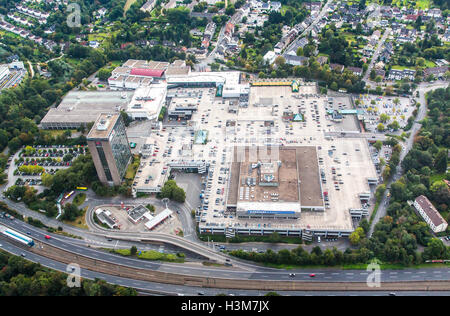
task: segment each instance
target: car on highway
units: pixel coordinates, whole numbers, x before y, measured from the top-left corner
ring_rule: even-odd
[[[43,236],[46,238],[44,239],[50,240],[51,238],[51,236],[47,235]]]
[[[289,277],[294,277],[297,275],[295,273],[291,273],[290,272]]]
[[[308,276],[313,277],[317,276],[313,273],[312,273]]]

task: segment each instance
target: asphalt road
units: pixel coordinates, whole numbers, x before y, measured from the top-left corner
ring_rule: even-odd
[[[400,161],[396,172],[390,180],[386,183],[386,187],[390,187],[390,184],[398,180],[402,175],[402,171],[401,164],[403,160],[407,154],[412,148],[414,143],[414,138],[417,133],[420,129],[422,124],[418,123],[423,120],[426,116],[427,112],[427,108],[425,94],[430,91],[443,87],[445,87],[449,84],[445,82],[438,82],[432,85],[428,84],[421,84],[413,94],[414,96],[417,90],[419,93],[419,99],[420,107],[416,119],[411,128],[408,132],[410,133],[410,136],[403,145],[403,149],[400,155]],[[386,191],[381,202],[373,221],[369,231],[369,236],[372,236],[376,223],[378,223],[380,219],[386,216],[386,211],[389,204],[390,198],[387,197],[387,191]]]
[[[66,238],[62,238],[57,235],[52,235],[51,241],[46,241],[44,236],[48,233],[17,220],[12,221],[5,219],[1,219],[0,223],[6,224],[10,226],[14,229],[25,234],[30,231],[30,237],[34,239],[38,248],[41,242],[47,242],[52,245],[78,254],[103,261],[133,267],[180,274],[192,276],[215,277],[231,279],[268,280],[303,282],[366,282],[368,275],[368,271],[360,270],[316,269],[295,269],[287,271],[280,270],[248,265],[248,267],[253,267],[254,270],[244,268],[240,269],[222,267],[218,268],[199,265],[180,264],[148,261],[136,259],[132,259],[108,253],[69,242]],[[442,268],[430,268],[420,270],[414,269],[392,270],[383,270],[381,274],[381,282],[408,281],[435,281],[450,280],[450,269]],[[296,273],[295,277],[289,276],[289,273]],[[314,278],[309,277],[312,272],[316,275]],[[232,258],[231,263],[238,262]]]
[[[80,276],[87,279],[93,279],[97,278],[102,279],[109,283],[134,288],[140,291],[147,291],[159,295],[185,295],[192,296],[197,295],[200,291],[207,295],[211,295],[224,294],[240,296],[260,296],[266,294],[266,291],[244,290],[235,290],[208,288],[201,288],[190,286],[185,286],[165,284],[128,279],[83,269],[82,268]],[[51,269],[68,273],[67,265],[38,255],[27,250],[16,246],[4,240],[0,240],[0,248],[8,252],[18,256],[25,253],[25,258],[30,261],[40,264]],[[387,296],[391,292],[381,291],[364,291],[352,292],[330,291],[278,291],[281,295],[302,296],[338,296],[342,295],[347,296]],[[429,292],[427,291],[417,291],[413,292],[408,291],[394,293],[399,296],[410,295],[421,295],[446,296],[450,295],[450,291]]]
[[[282,55],[285,58],[287,54],[298,41],[300,39],[304,36],[308,34],[317,22],[321,20],[322,18],[327,12],[329,5],[334,1],[332,0],[328,0],[326,4],[323,6],[321,11],[314,21],[299,35],[297,37],[284,51]]]
[[[378,56],[383,47],[385,41],[391,32],[391,28],[387,28],[378,43],[376,50],[371,58],[371,61],[367,70],[364,76],[363,81],[367,81],[369,77],[371,71],[375,63],[376,61],[377,63]]]

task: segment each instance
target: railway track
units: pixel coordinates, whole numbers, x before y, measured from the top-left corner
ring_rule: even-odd
[[[33,253],[67,264],[72,263],[76,263],[83,269],[107,274],[129,279],[169,284],[226,289],[238,289],[276,291],[450,291],[450,281],[419,281],[397,282],[383,282],[380,287],[369,288],[365,282],[308,282],[261,280],[255,280],[207,277],[187,275],[157,271],[132,267],[100,260],[75,253],[51,245],[43,242],[38,242],[37,246],[30,249]]]

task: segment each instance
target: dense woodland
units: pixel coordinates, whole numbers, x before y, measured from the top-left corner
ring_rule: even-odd
[[[16,256],[0,251],[0,296],[137,296],[137,292],[133,289],[109,284],[102,280],[97,279],[94,281],[83,279],[80,287],[69,288],[67,285],[67,274],[47,269],[38,264],[33,263]]]

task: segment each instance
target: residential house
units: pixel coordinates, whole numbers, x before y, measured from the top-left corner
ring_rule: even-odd
[[[358,67],[347,67],[347,69],[355,75],[358,76],[362,76],[363,72],[363,69]]]
[[[344,70],[344,66],[339,64],[330,64],[330,68],[334,71],[339,72],[337,73],[342,73]]]
[[[286,63],[295,66],[301,66],[306,65],[307,61],[308,63],[308,58],[303,56],[299,56],[287,54],[285,57]]]
[[[430,227],[434,233],[437,233],[446,231],[448,224],[426,196],[422,195],[417,197],[414,202],[414,206],[424,220]]]
[[[431,75],[432,75],[437,78],[444,76],[447,71],[449,71],[449,67],[447,66],[443,66],[439,67],[435,67],[429,68],[424,69],[424,76],[425,78]]]

